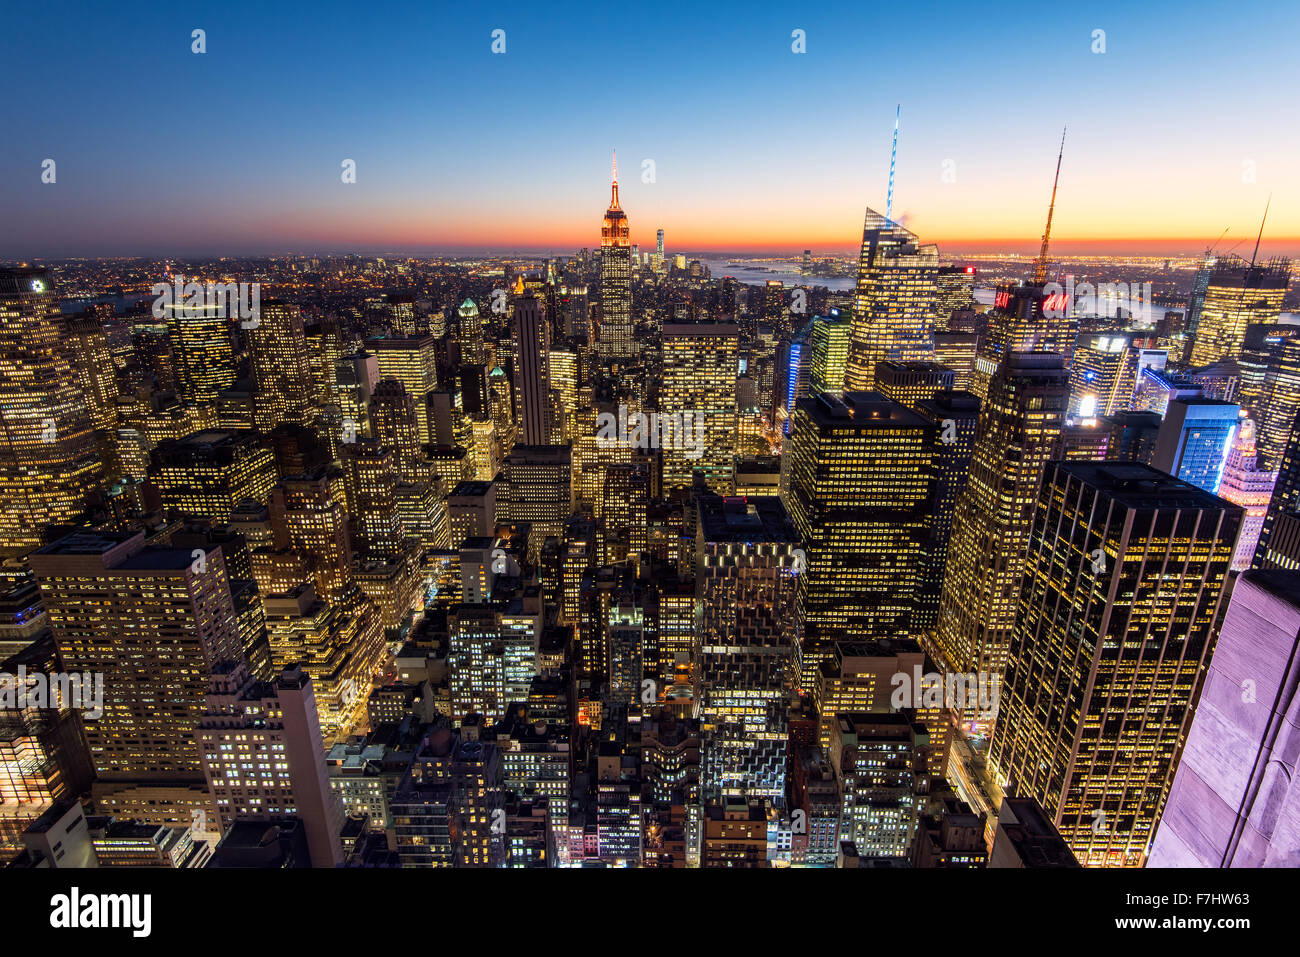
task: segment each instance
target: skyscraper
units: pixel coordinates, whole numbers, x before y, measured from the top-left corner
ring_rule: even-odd
[[[922,401],[932,400],[939,391],[952,391],[955,379],[953,371],[934,362],[917,360],[904,362],[888,360],[877,363],[875,374],[878,391],[887,397],[914,411]]]
[[[934,333],[935,353],[935,361],[954,372],[954,388],[960,390],[971,390],[979,336],[970,332],[941,332]]]
[[[1133,348],[1128,337],[1114,335],[1089,336],[1078,344],[1071,367],[1071,394],[1068,412],[1070,416],[1086,419],[1117,414],[1131,409],[1135,389],[1138,363],[1138,350]]]
[[[492,432],[497,448],[497,455],[508,455],[518,439],[518,430],[516,416],[515,385],[511,377],[501,365],[492,368],[487,377],[487,393],[490,399]]]
[[[763,291],[762,314],[771,325],[772,330],[778,339],[788,338],[792,327],[791,314],[787,309],[784,283],[780,280],[765,280]]]
[[[797,667],[798,627],[794,606],[797,536],[779,498],[734,499],[704,494],[698,501],[695,568],[698,631],[696,635],[697,687],[703,742],[701,785],[705,800],[718,801],[727,796],[763,797],[777,803],[784,802],[787,759],[787,715]]]
[[[1100,424],[1108,433],[1106,440],[1107,459],[1113,461],[1135,461],[1150,465],[1163,419],[1162,415],[1147,411],[1132,411],[1104,418]]]
[[[1083,865],[1142,867],[1166,800],[1223,611],[1220,603],[1242,517],[1241,509],[1183,481],[1138,463],[1051,462],[1036,500],[1016,623],[989,758],[1006,793],[1037,799]]]
[[[842,397],[827,393],[806,397],[796,405],[789,451],[789,478],[785,498],[804,553],[804,569],[798,577],[797,610],[803,630],[801,688],[811,694],[822,662],[830,659],[835,641],[857,638],[901,637],[910,634],[914,603],[928,543],[935,485],[931,425],[924,418],[877,393],[847,392]]]
[[[1239,402],[1248,416],[1259,421],[1265,416],[1269,396],[1273,383],[1272,379],[1281,363],[1284,349],[1300,332],[1300,327],[1282,323],[1253,323],[1247,326],[1241,350],[1235,361],[1240,376],[1235,393],[1231,398]],[[1297,361],[1293,355],[1287,364],[1294,366]]]
[[[613,162],[611,203],[604,216],[601,239],[600,294],[601,316],[598,341],[598,351],[608,358],[625,358],[635,353],[634,328],[631,306],[631,256],[630,229],[626,215],[619,205],[616,155]]]
[[[1256,424],[1256,444],[1261,468],[1276,469],[1280,464],[1290,433],[1291,425],[1300,408],[1300,327],[1279,325],[1250,325],[1239,363],[1241,370],[1241,386],[1235,398]]]
[[[911,633],[920,636],[931,632],[936,626],[957,504],[968,481],[979,421],[980,401],[973,393],[959,391],[942,391],[916,405],[915,411],[933,425],[931,436],[934,453],[935,494],[929,517],[929,538],[912,613]]]
[[[1283,452],[1269,506],[1261,529],[1252,568],[1274,567],[1264,563],[1270,551],[1270,542],[1275,530],[1286,514],[1300,512],[1300,414],[1296,415],[1288,440]]]
[[[97,316],[93,313],[67,320],[68,357],[86,400],[93,425],[96,430],[112,430],[117,426],[119,389],[117,383],[117,372],[106,336]]]
[[[662,332],[663,372],[660,407],[660,444],[663,462],[663,491],[691,488],[694,471],[701,470],[711,491],[729,495],[733,489],[736,440],[736,383],[738,371],[738,326],[730,323],[664,323]],[[674,431],[667,433],[662,426],[666,416]]]
[[[1161,426],[1151,464],[1155,467],[1212,493],[1217,492],[1227,460],[1239,427],[1239,408],[1236,404],[1213,399],[1196,398],[1171,401]]]
[[[323,475],[288,478],[271,490],[268,512],[275,549],[295,550],[310,570],[316,593],[331,603],[341,603],[352,581],[352,552],[348,526],[347,504],[338,493],[341,480]]]
[[[488,360],[484,343],[482,327],[482,319],[476,303],[471,299],[466,299],[458,308],[458,327],[461,364],[480,367],[486,364]]]
[[[933,358],[933,328],[939,263],[937,245],[920,245],[918,237],[872,210],[867,209],[865,219],[844,388],[850,391],[867,391],[876,388],[875,373],[877,363],[886,360],[928,360]]]
[[[976,278],[976,269],[970,266],[948,265],[939,268],[936,273],[936,287],[935,326],[938,331],[948,331],[954,311],[973,308],[974,303],[974,286]]]
[[[988,333],[981,339],[973,371],[971,390],[983,400],[988,398],[989,382],[1007,356],[1014,352],[1054,352],[1062,356],[1066,370],[1071,368],[1078,334],[1079,320],[1067,293],[1049,291],[1047,282],[1040,281],[1033,283],[1004,284],[997,287],[994,299],[994,308],[990,311]]]
[[[419,422],[423,417],[415,400],[398,379],[386,378],[377,383],[371,395],[370,412],[371,432],[380,445],[393,451],[395,467],[402,482],[416,482],[427,477]]]
[[[1253,564],[1253,569],[1272,569],[1295,570],[1300,569],[1300,512],[1284,510],[1279,512],[1271,527],[1267,545],[1256,547],[1256,558]]]
[[[776,344],[773,368],[772,415],[773,422],[784,422],[784,433],[789,434],[790,420],[796,401],[809,392],[812,355],[811,337],[814,321],[805,324],[791,335],[780,338]]]
[[[637,557],[646,548],[646,529],[650,487],[649,466],[643,463],[612,464],[604,470],[605,480],[599,514],[605,529],[607,561],[614,563]]]
[[[482,603],[467,602],[453,606],[448,615],[449,634],[447,659],[450,701],[450,717],[459,723],[469,714],[478,714],[493,722],[504,715],[509,702],[506,698],[506,659],[501,627],[501,609],[486,601]]]
[[[161,305],[177,367],[177,383],[183,397],[199,402],[215,402],[219,394],[233,386],[236,378],[236,368],[232,341],[233,324],[219,304],[206,305],[172,302]]]
[[[526,295],[516,300],[514,310],[515,327],[519,361],[519,406],[520,442],[529,445],[546,445],[551,439],[550,391],[550,327],[540,301],[534,296]]]
[[[840,839],[852,842],[860,856],[877,858],[906,858],[916,825],[918,805],[926,790],[929,737],[923,726],[914,722],[911,712],[870,714],[862,713],[839,714],[833,721],[830,758],[841,786]]]
[[[41,269],[0,270],[0,555],[23,554],[45,540],[45,526],[67,522],[85,510],[87,495],[102,478],[102,463],[96,449],[88,401],[60,347],[55,296],[47,273]]]
[[[208,430],[190,435],[179,441],[166,440],[151,452],[149,477],[160,493],[164,510],[178,516],[198,516],[225,522],[242,502],[249,500],[265,505],[276,480],[273,454],[264,444],[259,433],[240,430]]]
[[[267,432],[284,423],[305,424],[309,419],[312,402],[312,384],[309,358],[301,311],[298,306],[275,300],[266,300],[261,303],[259,320],[247,330],[257,393],[255,399],[255,421],[259,430]]]
[[[1189,359],[1196,340],[1201,313],[1211,277],[1218,260],[1212,255],[1212,248],[1206,250],[1205,257],[1194,275],[1184,319],[1184,333],[1187,339],[1186,348],[1182,355],[1184,359]]]
[[[826,316],[814,316],[811,328],[811,354],[809,366],[809,388],[816,392],[839,392],[843,390],[844,375],[848,354],[852,323],[848,315],[842,315],[839,309],[831,308]]]
[[[146,547],[143,533],[112,535],[80,531],[34,552],[28,560],[40,587],[62,663],[68,671],[107,675],[102,716],[85,724],[96,775],[95,800],[103,808],[153,823],[189,825],[194,807],[209,812],[196,736],[211,672],[218,661],[241,658],[242,648],[222,550]]]
[[[319,726],[325,739],[351,731],[364,718],[372,678],[384,653],[383,632],[376,609],[355,589],[346,594],[343,600],[332,604],[318,597],[312,584],[294,586],[283,594],[268,594],[264,600],[269,644],[273,666],[277,673],[299,665],[311,679]]]
[[[87,697],[84,684],[81,696],[57,690],[60,667],[55,642],[39,637],[46,621],[37,586],[30,579],[17,590],[3,595],[7,621],[15,605],[41,611],[39,617],[32,615],[31,632],[37,640],[0,664],[3,687],[0,691],[5,706],[0,709],[0,834],[12,834],[12,828],[42,813],[51,803],[73,800],[89,789],[94,773],[83,729],[83,718],[79,711],[86,705],[93,707],[93,684]],[[34,692],[43,678],[49,693],[43,701],[32,696],[24,701],[13,692],[24,686]],[[22,621],[22,611],[12,617]],[[21,669],[26,669],[27,677],[24,681]]]
[[[1253,323],[1277,323],[1289,281],[1290,262],[1279,257],[1258,265],[1233,256],[1219,258],[1209,276],[1201,307],[1191,354],[1191,365],[1199,366],[1238,356],[1243,344],[1247,326]]]
[[[377,380],[398,379],[419,408],[425,404],[428,394],[438,388],[437,369],[437,343],[431,335],[419,338],[375,339],[367,340],[367,347],[375,357],[377,369]],[[418,419],[421,443],[426,444],[434,442],[427,416],[420,415]]]
[[[297,666],[286,669],[274,683],[254,680],[243,663],[227,661],[215,666],[197,734],[204,774],[212,794],[221,829],[237,819],[273,822],[286,817],[298,817],[306,830],[310,860],[315,867],[333,867],[342,861],[340,838],[344,810],[329,785],[315,699],[310,678]]]
[[[479,739],[477,725],[454,731],[444,722],[437,723],[419,747],[391,802],[398,855],[402,867],[481,867],[500,866],[504,855],[504,829],[496,826],[500,818],[494,812],[502,809],[503,797],[502,762],[496,742]]]
[[[398,479],[394,451],[372,439],[361,439],[344,446],[344,465],[347,481],[347,501],[355,532],[354,542],[359,552],[374,557],[386,557],[401,550],[406,533],[398,509],[396,490]]]
[[[1068,398],[1068,378],[1061,355],[1053,353],[1011,353],[990,384],[988,401],[981,407],[969,478],[955,509],[935,640],[930,649],[943,667],[949,672],[1002,674],[1016,616],[1016,602],[1042,470],[1060,430]]]
[[[573,510],[572,449],[567,446],[515,445],[503,464],[495,494],[496,522],[501,523],[530,523],[529,544],[530,553],[536,556],[547,536],[560,535]]]
[[[909,681],[928,670],[927,659],[919,644],[911,639],[881,639],[868,641],[836,642],[832,658],[822,663],[816,687],[811,691],[818,722],[817,743],[829,752],[833,744],[837,716],[886,713],[900,711],[894,705],[894,695],[903,675]],[[929,739],[927,761],[929,773],[941,777],[946,773],[949,751],[948,742],[951,719],[948,710],[940,704],[936,707],[906,708],[909,719],[925,725]],[[914,701],[918,705],[925,705],[923,699]]]
[[[1045,869],[1080,868],[1080,864],[1052,821],[1038,802],[1030,797],[1007,796],[1003,798],[996,815],[996,828],[987,863],[988,868]]]
[[[550,407],[552,431],[548,442],[574,442],[577,435],[579,373],[578,355],[575,351],[551,348],[548,354],[548,371],[550,383]]]
[[[1257,465],[1255,434],[1250,420],[1245,420],[1228,453],[1217,494],[1224,499],[1242,507],[1245,513],[1232,565],[1233,571],[1243,571],[1251,567],[1277,478],[1277,472],[1260,470]]]

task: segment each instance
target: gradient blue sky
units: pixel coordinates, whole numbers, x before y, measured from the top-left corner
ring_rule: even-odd
[[[850,249],[859,238],[864,203],[883,208],[895,104],[903,104],[894,212],[941,249],[1037,249],[1062,124],[1070,124],[1054,231],[1058,250],[1193,251],[1229,225],[1229,241],[1254,235],[1266,198],[1273,195],[1265,252],[1300,248],[1300,201],[1296,6],[1288,3],[954,3],[544,4],[316,3],[111,4],[57,3],[10,5],[0,52],[0,74],[10,115],[0,149],[0,257],[506,248],[563,252],[598,243],[601,212],[608,201],[609,150],[619,149],[622,197],[636,242],[649,246],[661,221],[671,249]],[[207,30],[207,54],[189,51],[194,27]],[[344,158],[357,161],[357,184],[339,182]],[[507,30],[507,54],[492,55],[490,33]],[[41,184],[41,161],[57,161],[57,184]],[[807,53],[790,52],[794,28],[806,30]],[[1106,30],[1106,54],[1090,52],[1096,28]],[[640,181],[646,158],[656,161],[656,182]],[[1247,161],[1254,163],[1255,182],[1242,182]],[[957,181],[941,180],[948,159]]]

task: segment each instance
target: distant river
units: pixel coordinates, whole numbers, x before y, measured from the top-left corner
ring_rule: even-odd
[[[855,287],[855,278],[842,276],[837,278],[799,275],[797,261],[774,262],[762,266],[744,265],[731,265],[727,258],[700,258],[700,262],[709,267],[714,280],[729,276],[747,284],[762,285],[769,280],[780,280],[786,287],[805,286],[821,286],[834,291],[852,291]]]
[[[708,266],[714,279],[730,276],[746,284],[762,285],[769,280],[780,280],[786,287],[805,286],[821,286],[834,291],[854,291],[857,281],[852,277],[841,277],[835,278],[799,275],[797,261],[775,261],[769,265],[732,265],[728,258],[700,258],[701,263]],[[993,304],[995,291],[991,288],[979,287],[975,290],[976,302],[989,306]]]

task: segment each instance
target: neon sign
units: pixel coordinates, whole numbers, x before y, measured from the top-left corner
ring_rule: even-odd
[[[1042,301],[1042,311],[1045,313],[1053,313],[1063,314],[1067,308],[1068,302],[1068,293],[1057,293],[1046,296]]]

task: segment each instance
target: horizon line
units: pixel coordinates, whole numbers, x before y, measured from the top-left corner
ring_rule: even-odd
[[[581,245],[561,244],[490,244],[470,243],[400,244],[389,246],[363,242],[352,246],[328,244],[226,249],[68,253],[4,257],[9,262],[57,262],[81,260],[138,260],[254,258],[271,258],[291,256],[375,256],[398,255],[419,258],[427,256],[516,256],[539,257],[575,256],[580,250],[598,251],[599,241]],[[1152,237],[1085,240],[1058,240],[1052,244],[1056,256],[1097,254],[1183,257],[1204,255],[1215,243],[1215,237]],[[665,256],[741,254],[751,256],[766,254],[801,256],[805,249],[815,256],[857,255],[861,245],[824,242],[790,242],[774,244],[691,244],[666,252]],[[934,245],[950,247],[947,256],[977,255],[1035,256],[1039,239],[981,238],[965,237],[961,238],[922,240],[927,245]],[[1300,237],[1276,237],[1265,244],[1266,258],[1277,256],[1300,258]],[[645,244],[645,252],[654,252],[654,242]],[[1232,248],[1223,250],[1219,255],[1228,255]]]

